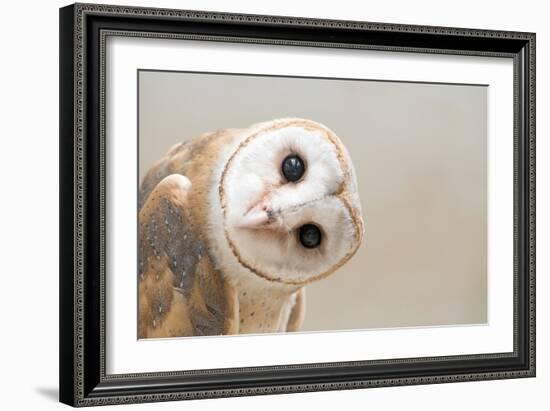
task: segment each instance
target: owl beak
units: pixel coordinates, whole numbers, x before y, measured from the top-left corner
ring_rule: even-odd
[[[257,229],[273,229],[278,227],[277,220],[274,216],[274,214],[268,206],[263,202],[248,210],[239,220],[235,226],[238,228]]]

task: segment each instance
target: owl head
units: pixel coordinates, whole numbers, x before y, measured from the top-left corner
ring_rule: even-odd
[[[232,264],[267,280],[285,284],[302,285],[329,275],[351,258],[361,243],[364,228],[354,169],[348,153],[339,138],[328,128],[311,120],[297,119],[282,119],[255,125],[243,131],[234,147],[232,147],[220,168],[216,197],[220,212],[220,222],[211,230],[216,230]]]

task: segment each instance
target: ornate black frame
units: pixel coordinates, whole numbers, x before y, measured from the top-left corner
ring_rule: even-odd
[[[526,377],[535,377],[535,34],[529,33],[327,20],[84,4],[74,4],[60,9],[60,355],[60,401],[77,406],[311,391]],[[514,188],[514,268],[514,352],[463,356],[364,361],[196,371],[191,370],[127,375],[105,375],[105,303],[104,299],[105,169],[104,99],[105,85],[105,38],[111,35],[193,39],[323,47],[358,48],[393,51],[471,55],[512,58],[514,63]]]

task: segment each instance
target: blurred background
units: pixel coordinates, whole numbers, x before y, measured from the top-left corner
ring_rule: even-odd
[[[345,266],[327,278],[307,286],[305,331],[469,324],[486,323],[487,316],[487,87],[476,85],[457,85],[355,80],[321,79],[139,71],[139,179],[174,144],[204,132],[222,128],[244,128],[258,122],[285,117],[309,118],[324,124],[333,130],[348,148],[356,169],[366,228],[364,241],[357,253]]]

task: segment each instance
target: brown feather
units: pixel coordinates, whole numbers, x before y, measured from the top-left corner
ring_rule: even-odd
[[[159,182],[148,196],[139,214],[139,319],[138,334],[139,338],[224,334],[235,332],[236,298],[229,285],[212,265],[201,235],[196,233],[196,227],[193,223],[189,200],[189,191],[182,186],[177,175],[173,174]]]

